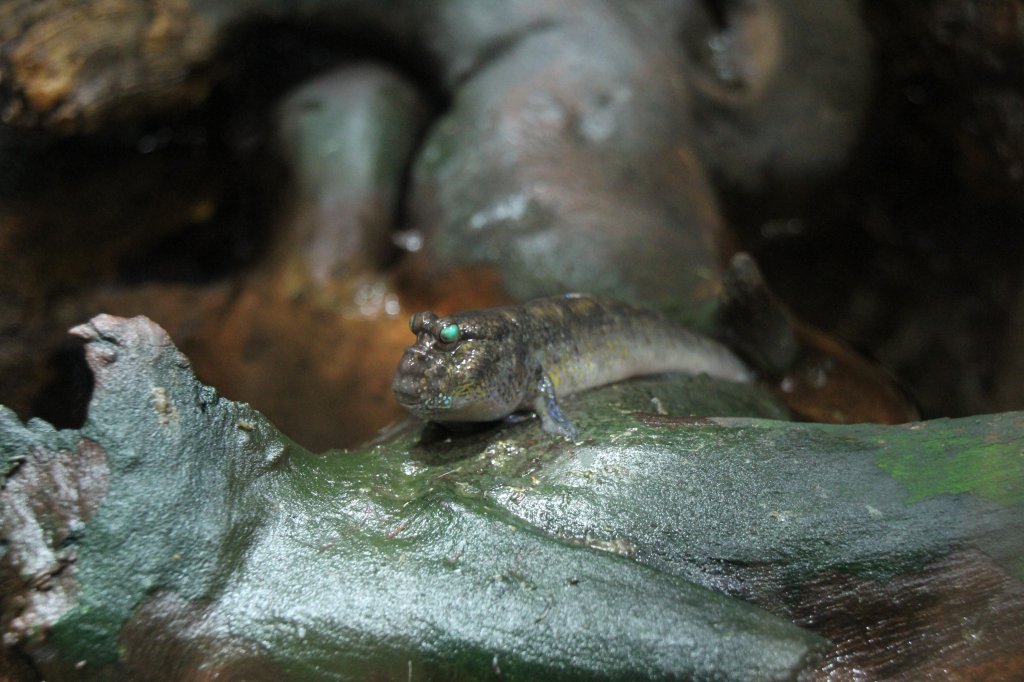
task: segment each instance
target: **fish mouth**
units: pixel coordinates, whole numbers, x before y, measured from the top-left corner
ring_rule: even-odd
[[[395,377],[392,383],[392,389],[397,401],[404,407],[416,406],[422,402],[420,386],[421,378],[417,376],[412,376],[399,372]]]
[[[445,376],[448,358],[446,354],[436,352],[429,348],[424,348],[420,343],[406,347],[392,382],[392,389],[397,401],[401,406],[415,414],[426,417],[437,407],[447,408],[448,406],[433,405],[432,397],[437,393],[438,383]]]
[[[402,390],[397,389],[393,389],[397,402],[402,406],[406,408],[413,408],[419,406],[422,402],[418,393],[409,392]]]
[[[432,364],[430,354],[415,346],[410,346],[405,351],[392,382],[392,389],[398,403],[407,409],[414,410],[423,405],[428,373]]]

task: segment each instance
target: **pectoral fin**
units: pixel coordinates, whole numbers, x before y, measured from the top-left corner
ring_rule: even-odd
[[[536,384],[536,396],[533,401],[533,408],[542,421],[542,427],[546,432],[563,436],[569,440],[575,440],[578,434],[571,422],[563,415],[557,402],[555,391],[550,378],[546,373],[542,373]]]

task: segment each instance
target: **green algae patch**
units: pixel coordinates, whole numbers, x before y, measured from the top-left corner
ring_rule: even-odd
[[[909,425],[887,431],[877,439],[879,449],[876,459],[877,465],[905,485],[912,503],[937,496],[969,493],[1003,505],[1024,505],[1024,416],[1017,412],[997,415],[955,420],[943,419]]]

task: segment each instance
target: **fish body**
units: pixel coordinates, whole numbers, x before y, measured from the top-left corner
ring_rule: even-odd
[[[672,372],[705,375],[740,382],[752,381],[753,373],[728,348],[659,314],[611,299],[582,294],[566,294],[509,306],[466,311],[442,317],[430,312],[416,313],[409,322],[417,342],[406,349],[392,385],[399,403],[417,416],[443,423],[494,421],[518,411],[532,409],[541,417],[545,430],[573,438],[577,433],[558,407],[558,399],[572,393],[634,377]]]

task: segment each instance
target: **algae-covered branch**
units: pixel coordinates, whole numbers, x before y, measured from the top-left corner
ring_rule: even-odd
[[[791,679],[807,671],[948,665],[952,646],[961,665],[1006,665],[1020,659],[1011,634],[1021,628],[1022,477],[989,475],[1019,469],[1021,414],[891,427],[793,424],[761,389],[703,378],[651,379],[591,391],[565,404],[581,430],[578,444],[548,435],[533,420],[462,435],[442,434],[414,423],[362,450],[310,454],[287,439],[251,407],[227,400],[195,379],[187,360],[149,319],[101,316],[78,328],[96,384],[83,429],[59,432],[37,420],[23,425],[7,410],[0,421],[0,440],[6,465],[3,499],[4,631],[8,654],[51,679],[130,677],[145,679],[189,679],[200,669],[251,679],[455,678],[552,679]],[[850,622],[886,629],[923,628],[929,635],[879,655]],[[900,623],[887,618],[887,599],[902,600]],[[975,624],[970,648],[962,647],[964,618]],[[694,411],[721,417],[698,419],[684,416]],[[917,597],[905,602],[909,582]]]

